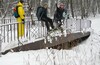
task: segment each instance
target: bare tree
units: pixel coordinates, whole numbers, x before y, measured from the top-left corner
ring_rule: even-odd
[[[72,17],[74,18],[74,14],[73,7],[73,0],[70,0],[70,5]]]
[[[87,17],[91,15],[95,15],[94,16],[98,13],[100,14],[100,0],[25,0],[27,5],[28,5],[28,9],[26,13],[27,15],[31,15],[31,12],[35,13],[38,6],[46,2],[49,4],[49,9],[50,7],[49,11],[50,9],[50,13],[53,17],[53,15],[55,11],[55,3],[57,2],[61,2],[65,3],[65,7],[68,9],[71,9],[69,10],[69,14],[71,14],[74,19],[75,15],[77,18],[77,16],[81,16],[81,18]],[[15,3],[13,3],[19,0],[0,0],[0,13],[2,17],[9,16],[11,16],[12,12],[12,9],[10,8],[14,7]]]

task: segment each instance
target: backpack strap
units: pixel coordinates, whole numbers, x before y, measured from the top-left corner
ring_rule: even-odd
[[[19,18],[20,16],[18,12],[18,7],[23,7],[19,5],[20,6],[16,6],[16,11],[18,15]]]

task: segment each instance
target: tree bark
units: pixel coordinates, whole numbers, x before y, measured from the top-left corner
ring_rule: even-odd
[[[72,17],[74,18],[74,14],[73,7],[73,0],[70,0],[70,5]]]

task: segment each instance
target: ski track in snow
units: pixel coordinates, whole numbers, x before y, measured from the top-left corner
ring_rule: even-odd
[[[92,28],[90,37],[85,41],[84,41],[79,45],[70,50],[59,50],[53,49],[49,49],[33,50],[35,51],[31,50],[29,51],[13,52],[14,53],[9,52],[8,54],[4,55],[3,54],[1,58],[0,56],[0,65],[100,65],[100,27],[99,29],[100,25],[100,16],[99,16],[95,18],[90,18],[91,21],[92,19]]]

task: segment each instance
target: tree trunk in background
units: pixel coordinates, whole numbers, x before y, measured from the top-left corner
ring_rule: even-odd
[[[86,2],[87,6],[86,4],[87,7],[86,8],[87,18],[89,16],[89,12],[90,6],[89,0],[87,0]]]
[[[73,7],[73,0],[70,0],[70,5],[72,17],[74,18],[74,14]]]
[[[1,56],[1,46],[2,42],[1,35],[0,36],[0,58]]]
[[[50,6],[51,10],[50,8],[51,12],[51,15],[54,16],[54,13],[56,8],[55,3],[58,1],[52,0],[51,1],[51,8]]]
[[[96,1],[93,0],[92,3],[92,12],[94,16],[95,17],[97,9],[96,8]]]
[[[81,12],[81,19],[85,18],[84,17],[84,12],[85,12],[82,0],[80,0]]]
[[[98,12],[100,15],[100,0],[97,0]]]
[[[73,19],[76,15],[77,18],[77,16],[81,16],[81,18],[87,17],[92,14],[93,15],[95,16],[98,12],[100,15],[100,0],[25,0],[26,1],[30,1],[30,5],[33,9],[34,7],[34,12],[36,12],[37,7],[41,4],[46,3],[44,2],[48,2],[48,3],[50,7],[50,14],[53,15],[55,11],[55,1],[58,2],[56,3],[63,2],[65,5],[66,9],[70,9],[68,11],[68,13],[72,15]],[[17,5],[10,2],[14,2],[16,1],[17,2],[19,0],[1,0],[3,1],[0,0],[0,6],[1,4],[0,9],[0,13],[2,17],[5,13],[3,12],[7,12],[6,11],[10,13],[6,13],[7,16],[11,16],[8,14],[12,14],[11,10],[12,12],[11,8],[15,7],[13,6],[15,5]],[[9,2],[11,5],[9,6],[9,4]],[[8,8],[8,6],[10,7]],[[8,9],[7,11],[7,7]]]

